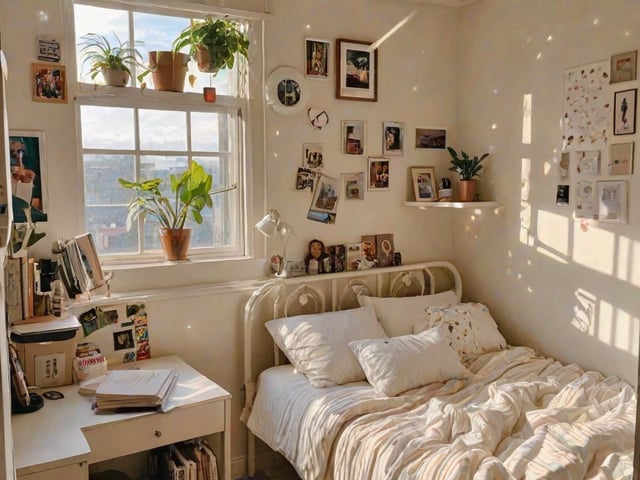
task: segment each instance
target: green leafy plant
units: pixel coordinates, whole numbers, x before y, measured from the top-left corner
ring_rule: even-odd
[[[173,43],[173,50],[178,51],[189,46],[189,56],[196,59],[199,50],[206,50],[212,70],[203,70],[201,62],[199,62],[199,68],[203,71],[210,71],[214,75],[221,69],[233,69],[235,60],[235,55],[239,54],[248,59],[248,52],[249,42],[247,34],[243,32],[240,24],[227,18],[217,18],[207,17],[206,20],[194,22],[180,33]]]
[[[114,32],[113,35],[116,41],[112,43],[105,35],[96,33],[89,33],[81,37],[83,41],[78,44],[82,47],[80,51],[83,58],[82,64],[83,70],[88,62],[90,65],[89,73],[92,80],[104,69],[110,69],[127,72],[131,76],[130,64],[139,64],[142,58],[140,52],[133,46],[128,41],[122,42]]]
[[[479,156],[470,157],[465,151],[461,150],[460,155],[451,147],[446,147],[451,157],[451,166],[448,170],[456,172],[460,175],[460,180],[470,180],[479,175],[480,170],[484,167],[480,163],[489,156],[489,153],[485,153],[478,157]]]
[[[125,188],[133,190],[134,195],[128,206],[127,229],[129,230],[138,219],[143,219],[148,215],[158,220],[162,228],[171,229],[182,229],[189,215],[197,224],[202,224],[203,218],[201,212],[205,207],[212,208],[212,195],[235,189],[238,185],[212,190],[212,175],[207,173],[201,165],[193,160],[186,170],[180,175],[170,174],[172,199],[164,195],[160,189],[164,179],[158,178],[136,182],[118,178],[119,183]]]

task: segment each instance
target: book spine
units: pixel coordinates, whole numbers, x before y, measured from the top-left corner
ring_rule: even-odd
[[[23,320],[22,307],[22,292],[21,269],[21,260],[18,258],[8,258],[6,263],[5,276],[5,282],[7,286],[6,296],[7,316],[9,324],[18,323]]]

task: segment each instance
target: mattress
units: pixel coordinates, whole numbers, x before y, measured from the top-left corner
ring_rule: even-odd
[[[634,441],[635,393],[630,385],[616,377],[605,377],[595,372],[586,372],[576,365],[565,365],[525,347],[514,347],[504,351],[486,354],[467,366],[474,374],[473,378],[433,384],[392,397],[378,397],[367,382],[359,382],[321,389],[312,387],[304,376],[289,366],[272,367],[260,374],[256,398],[247,425],[254,434],[286,457],[303,479],[470,479],[481,478],[608,479],[631,478]]]

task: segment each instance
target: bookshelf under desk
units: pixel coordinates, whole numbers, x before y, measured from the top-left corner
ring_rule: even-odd
[[[223,434],[222,452],[216,452],[223,479],[230,480],[230,422],[231,394],[175,356],[163,356],[133,363],[123,364],[117,368],[173,369],[180,375],[167,407],[176,406],[166,413],[151,411],[98,414],[91,409],[92,398],[80,395],[77,385],[52,388],[64,394],[63,400],[44,400],[44,407],[35,412],[11,416],[14,444],[14,463],[19,480],[86,480],[90,477],[87,465],[215,433]]]

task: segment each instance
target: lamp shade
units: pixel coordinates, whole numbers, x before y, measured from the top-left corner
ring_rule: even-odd
[[[272,208],[255,226],[261,233],[268,237],[270,237],[277,233],[278,229],[278,225],[280,220],[280,216],[278,211]]]

